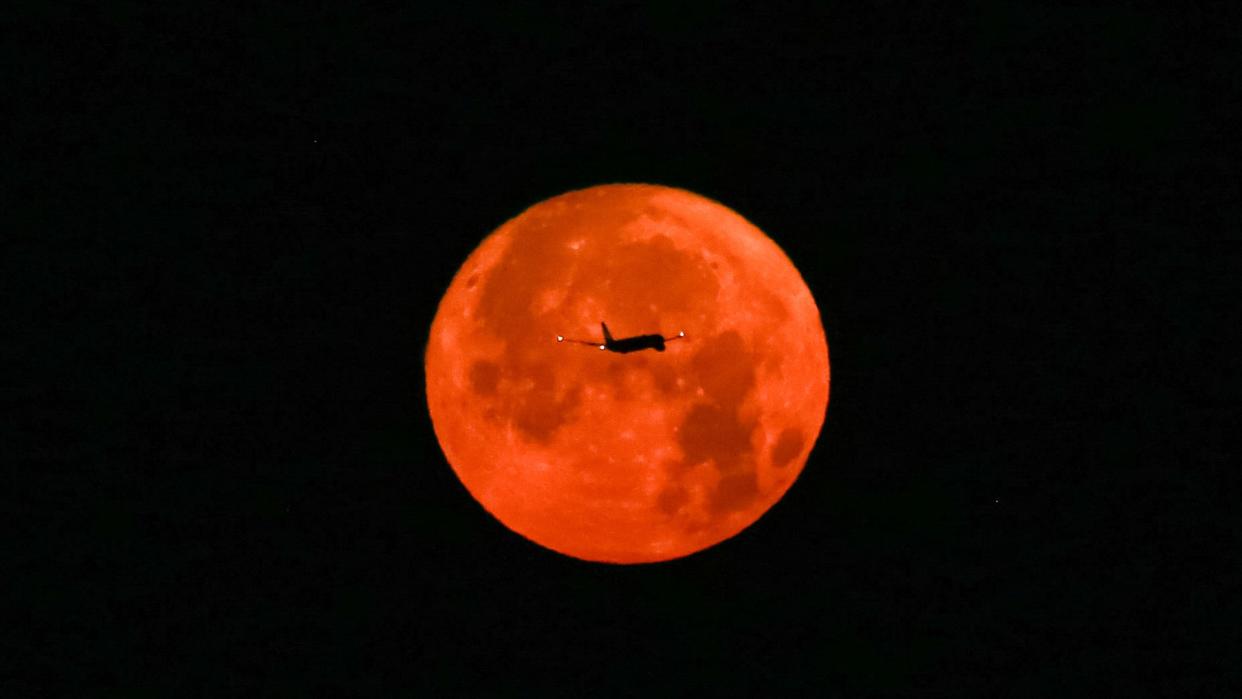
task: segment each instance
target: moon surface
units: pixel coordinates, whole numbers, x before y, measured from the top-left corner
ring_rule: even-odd
[[[509,529],[547,548],[584,560],[617,563],[655,562],[685,556],[721,542],[751,525],[782,497],[801,472],[823,425],[830,381],[828,349],[817,306],[801,276],[784,252],[755,226],[722,204],[681,189],[643,184],[609,184],[566,193],[537,203],[490,234],[461,266],[442,299],[431,327],[425,358],[427,400],[435,432],[450,465],[471,495]],[[645,350],[624,355],[557,341],[557,335],[602,343],[601,320],[616,338],[647,334],[684,335],[661,352]]]

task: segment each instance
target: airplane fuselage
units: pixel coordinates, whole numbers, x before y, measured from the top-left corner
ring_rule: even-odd
[[[607,341],[603,346],[606,350],[619,353],[628,353],[648,349],[654,349],[660,352],[665,351],[665,339],[659,334],[647,334],[626,338]]]

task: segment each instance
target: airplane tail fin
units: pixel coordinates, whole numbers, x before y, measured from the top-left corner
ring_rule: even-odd
[[[605,342],[605,344],[611,344],[614,339],[605,323],[601,321],[601,325]]]

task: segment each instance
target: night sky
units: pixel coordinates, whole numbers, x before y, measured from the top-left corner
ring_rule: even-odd
[[[710,12],[666,3],[592,3],[590,11],[429,9],[413,2],[376,9],[289,2],[236,11],[118,2],[94,9],[34,9],[6,23],[10,90],[0,262],[5,369],[0,444],[13,470],[5,576],[20,587],[1,650],[0,693],[21,697],[82,683],[103,693],[217,696],[282,690],[385,695],[790,695],[863,696],[1236,695],[1242,686],[1237,559],[1242,533],[1228,511],[1241,495],[1225,433],[1238,426],[1238,352],[1219,341],[1238,305],[1229,287],[1242,264],[1239,162],[1226,119],[1239,100],[1228,18],[1004,1],[940,8],[887,2],[781,11],[764,3],[722,3]],[[421,361],[435,307],[460,264],[486,234],[533,203],[574,188],[630,180],[681,187],[725,203],[771,236],[796,263],[818,303],[829,341],[833,383],[825,426],[802,475],[782,501],[740,536],[684,560],[631,568],[585,563],[546,550],[505,529],[466,494],[439,450],[426,408]]]

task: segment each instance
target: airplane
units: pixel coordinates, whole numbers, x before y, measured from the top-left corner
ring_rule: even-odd
[[[646,349],[654,349],[660,352],[665,351],[665,346],[667,342],[685,338],[685,332],[681,331],[675,336],[666,338],[658,334],[648,334],[619,339],[615,339],[611,334],[606,324],[601,321],[601,326],[604,338],[604,344],[583,340],[568,339],[561,335],[557,335],[557,342],[568,342],[592,346],[596,346],[600,349],[620,353],[628,353]]]

